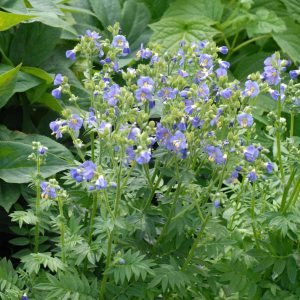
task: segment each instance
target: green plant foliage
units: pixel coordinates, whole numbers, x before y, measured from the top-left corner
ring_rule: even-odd
[[[0,168],[0,178],[7,182],[14,183],[22,183],[29,182],[35,174],[35,169],[30,161],[23,158],[29,156],[32,151],[32,147],[31,145],[32,141],[39,141],[48,147],[52,149],[49,154],[45,167],[41,169],[41,173],[44,177],[48,177],[69,167],[67,161],[72,161],[72,155],[68,149],[54,141],[44,136],[36,135],[26,135],[22,133],[10,131],[3,126],[1,126],[0,137],[1,137],[0,146],[0,155],[1,159]]]
[[[34,16],[23,15],[21,14],[16,14],[8,13],[0,11],[0,31],[4,31],[24,21],[34,18]]]
[[[16,184],[7,184],[6,182],[2,181],[0,181],[0,206],[1,206],[7,211],[5,212],[9,212],[13,204],[17,201],[20,196],[21,192],[20,190],[20,186]]]

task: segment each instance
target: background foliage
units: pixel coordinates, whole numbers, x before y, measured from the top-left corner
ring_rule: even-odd
[[[118,21],[129,41],[132,52],[130,56],[122,60],[121,66],[134,64],[133,58],[141,43],[159,43],[163,49],[167,51],[174,48],[183,39],[194,41],[201,39],[213,39],[220,45],[228,45],[229,52],[226,58],[231,64],[231,77],[243,81],[249,73],[262,69],[264,59],[276,50],[280,51],[295,64],[300,64],[300,8],[297,0],[234,0],[230,1],[190,0],[91,0],[87,1],[73,0],[0,0],[0,179],[0,232],[4,232],[7,240],[14,238],[0,255],[9,257],[28,243],[22,236],[27,234],[11,226],[8,213],[28,204],[32,196],[27,186],[34,173],[31,162],[19,158],[28,156],[31,152],[31,142],[37,138],[51,150],[42,173],[45,178],[67,168],[67,162],[73,159],[73,147],[68,139],[64,140],[65,147],[50,139],[49,121],[55,119],[62,110],[70,104],[62,100],[55,99],[50,93],[54,74],[61,73],[67,75],[77,94],[83,99],[87,100],[88,96],[80,82],[79,73],[85,66],[85,60],[75,66],[64,55],[65,51],[73,48],[79,35],[83,34],[87,29],[100,30],[102,35],[107,35],[106,27]],[[40,284],[39,289],[47,289],[52,292],[52,299],[56,299],[57,285],[64,289],[63,282],[70,282],[70,289],[89,299],[95,299],[90,294],[91,286],[96,285],[74,271],[55,278],[49,274],[47,283]],[[190,278],[179,277],[176,262],[171,262],[160,267],[150,287],[156,288],[160,283],[162,289],[171,286],[180,291],[181,283],[189,282]],[[294,256],[285,259],[273,260],[265,260],[265,252],[254,253],[261,257],[261,263],[256,267],[262,269],[272,266],[275,276],[279,277],[286,269],[290,285],[296,281],[295,261],[300,259]],[[3,259],[0,264],[1,292],[9,285],[12,295],[24,287],[16,275],[11,263]],[[143,277],[143,272],[150,273],[151,262],[147,261],[141,271],[134,267],[134,261],[139,261],[139,253],[127,253],[126,261],[133,261],[133,265],[123,272],[114,271],[116,284],[132,276]],[[242,276],[238,273],[232,274],[233,269],[244,269],[244,275],[248,271],[236,261],[232,261],[232,266],[229,270],[227,264],[217,266],[225,273],[222,280],[238,289],[245,284],[248,277]],[[266,97],[261,101],[257,101],[255,116],[262,126],[269,125],[263,114],[273,109],[274,103]],[[215,242],[207,241],[202,250],[211,253],[210,244],[219,245],[221,251],[225,243],[237,243],[227,239],[228,232],[220,231],[215,237]],[[289,250],[285,239],[280,236],[271,238],[275,248],[280,244],[284,250],[276,255],[283,257]],[[291,219],[279,220],[279,216],[272,216],[274,227],[280,227],[284,232],[283,223],[289,228],[294,223]],[[295,136],[300,137],[299,118],[296,114]],[[50,266],[50,257],[35,258]],[[255,274],[251,274],[254,283],[261,279]],[[71,281],[82,282],[80,286],[72,285]],[[272,143],[265,141],[265,145],[272,149]],[[132,287],[134,293],[138,294],[138,287]],[[223,218],[230,218],[230,210]],[[15,265],[20,261],[14,260]]]

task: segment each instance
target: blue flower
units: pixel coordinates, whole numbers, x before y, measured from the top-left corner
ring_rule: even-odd
[[[230,65],[230,63],[226,61],[219,60],[218,62],[220,67],[222,68],[229,69]]]
[[[76,60],[76,52],[73,50],[67,50],[66,53],[66,58],[73,60],[73,61]]]
[[[245,89],[242,93],[242,95],[246,97],[247,96],[251,98],[252,98],[256,97],[259,93],[259,87],[257,83],[257,82],[249,80],[245,82]]]
[[[25,292],[22,296],[21,300],[28,300],[28,297],[26,293]]]
[[[262,79],[266,81],[269,85],[277,85],[280,81],[281,80],[280,75],[278,70],[271,66],[266,66],[265,68],[264,66],[264,71],[262,75]]]
[[[178,75],[184,78],[188,77],[189,75],[189,73],[184,70],[180,69],[179,71],[178,69]]]
[[[41,197],[44,199],[49,199],[47,198],[54,199],[57,197],[56,191],[56,188],[52,186],[47,182],[44,181],[40,183],[40,186],[42,190]]]
[[[127,147],[126,150],[126,155],[127,155],[125,164],[127,165],[132,163],[135,159],[136,156],[134,151],[133,148],[134,147]]]
[[[218,48],[218,50],[221,54],[225,54],[224,55],[228,53],[228,48],[226,46],[222,46]]]
[[[156,138],[158,142],[162,142],[162,145],[165,147],[171,135],[170,131],[161,125],[161,123],[158,123],[156,129]]]
[[[220,206],[220,201],[219,200],[215,200],[214,203],[213,203],[215,208],[219,208]]]
[[[232,94],[232,90],[229,88],[227,88],[225,89],[221,91],[220,90],[220,94],[223,98],[227,99],[230,98]]]
[[[134,126],[130,131],[130,132],[127,137],[127,139],[135,141],[136,140],[136,136],[140,134],[141,132],[141,130],[137,127]]]
[[[59,88],[53,89],[51,93],[54,98],[59,99],[61,98],[61,87],[57,87]]]
[[[118,84],[114,84],[108,89],[106,89],[103,95],[103,97],[107,102],[109,106],[116,106],[116,105],[118,102],[118,97],[120,93],[120,88]]]
[[[218,147],[207,145],[204,149],[204,150],[208,156],[208,159],[211,161],[215,162],[217,164],[221,164],[226,162],[226,156],[224,156],[222,152]]]
[[[269,92],[271,96],[274,100],[278,101],[279,98],[282,103],[286,97],[284,93],[285,89],[286,89],[286,85],[284,84],[280,84],[280,92],[279,92],[276,90],[270,89]]]
[[[38,149],[38,153],[41,155],[45,155],[48,149],[48,148],[44,146],[40,146]]]
[[[252,171],[248,173],[247,178],[248,178],[250,182],[255,182],[258,178],[256,173],[255,170],[252,170]]]
[[[300,74],[300,68],[297,70],[291,70],[289,73],[289,74],[291,78],[291,79],[295,80]]]
[[[253,119],[252,115],[246,113],[242,113],[237,116],[237,120],[240,126],[245,127],[243,128],[247,127],[251,127],[253,124]]]
[[[272,173],[273,169],[274,168],[273,163],[269,162],[268,161],[265,165],[266,172],[269,174]]]
[[[227,76],[227,72],[226,68],[221,67],[217,69],[216,72],[217,78],[218,78],[222,77]]]
[[[95,40],[98,39],[102,38],[101,37],[96,31],[87,30],[86,33],[87,36]]]
[[[62,84],[62,83],[64,79],[62,75],[63,74],[57,74],[54,79],[54,85],[58,85]]]
[[[148,48],[144,49],[143,46],[143,44],[141,44],[141,48],[140,49],[137,53],[138,54],[136,54],[138,58],[146,59],[150,59],[152,55],[152,51]]]
[[[49,125],[50,129],[54,132],[51,133],[56,135],[56,139],[57,139],[62,137],[61,128],[61,127],[66,125],[67,124],[66,121],[65,121],[55,120],[57,121],[52,121]]]
[[[82,180],[90,181],[93,177],[95,173],[96,169],[96,165],[91,161],[86,161],[83,163],[78,167],[77,168],[71,169],[70,173],[72,178],[79,183],[80,182],[84,181]]]
[[[152,78],[147,76],[143,76],[139,78],[137,82],[138,87],[148,88],[148,89],[152,90],[154,85],[154,82]]]
[[[96,181],[95,184],[97,190],[102,190],[106,188],[107,186],[107,182],[101,174]]]
[[[157,93],[158,96],[166,100],[167,99],[174,99],[176,96],[177,92],[178,91],[169,87],[164,87],[166,88],[163,88],[159,91]]]
[[[88,128],[96,127],[97,123],[97,119],[95,115],[95,110],[92,108],[90,108],[89,111],[88,116],[86,120],[87,124],[88,124]]]
[[[114,36],[111,46],[112,45],[114,47],[119,49],[122,50],[122,54],[120,55],[124,56],[128,55],[130,53],[129,44],[125,37],[122,35],[118,35]]]
[[[199,97],[203,97],[201,98],[207,99],[209,95],[209,88],[206,83],[202,83],[199,87],[197,91],[198,98]]]
[[[226,179],[226,181],[229,185],[230,184],[234,183],[238,181],[238,176],[239,174],[237,170],[234,170],[230,175],[230,177]]]
[[[135,96],[138,101],[138,102],[147,100],[151,100],[152,98],[152,93],[150,89],[148,88],[143,87],[138,89],[137,89],[135,93]]]
[[[259,155],[259,151],[257,147],[256,149],[254,145],[249,145],[244,151],[244,156],[246,160],[247,161],[251,163],[255,161],[255,160],[258,156]]]
[[[213,60],[211,55],[205,54],[201,54],[199,57],[199,63],[200,67],[207,69],[210,69],[211,68],[213,64]]]
[[[148,151],[141,151],[137,158],[136,157],[136,162],[139,164],[145,164],[149,163],[149,162],[151,158],[151,152],[147,150]]]
[[[71,117],[71,118],[68,123],[69,128],[73,130],[80,130],[80,127],[81,129],[83,123],[83,119],[82,118],[75,114],[74,113]]]

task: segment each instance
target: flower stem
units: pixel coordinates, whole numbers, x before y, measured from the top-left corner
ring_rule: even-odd
[[[37,158],[37,171],[36,190],[36,196],[35,211],[37,219],[37,221],[35,227],[34,252],[37,253],[38,253],[39,249],[39,214],[40,200],[41,194],[40,181],[39,176],[40,178],[40,165],[41,163],[39,155]]]
[[[290,137],[293,137],[294,133],[294,128],[295,114],[292,112],[291,111],[290,118],[291,116],[290,131]]]
[[[64,221],[63,206],[63,202],[61,198],[59,196],[58,198],[58,202],[60,217],[60,231],[61,249],[61,253],[62,261],[65,262],[65,228]]]
[[[266,35],[262,35],[248,40],[243,43],[242,43],[238,46],[233,49],[232,48],[232,53],[236,52],[237,51],[245,46],[246,46],[251,43],[261,39],[269,38],[272,36],[269,34],[264,34]]]
[[[90,219],[89,232],[88,239],[88,243],[90,246],[92,239],[93,230],[95,215],[96,217],[97,205],[98,199],[97,195],[94,194],[93,197],[93,203],[91,215]]]
[[[279,126],[281,115],[281,111],[282,107],[281,106],[281,102],[279,98],[277,102],[278,103],[277,108],[277,120],[278,124],[277,125],[276,136],[277,154],[277,159],[279,163],[279,166],[281,178],[283,183],[284,183],[284,175],[282,159],[281,150],[281,141],[280,128],[280,124]]]
[[[204,231],[208,222],[210,218],[210,215],[207,215],[204,220],[200,230],[189,252],[188,256],[183,265],[181,269],[181,271],[185,271],[187,268],[189,264],[193,258],[197,247],[204,233]]]

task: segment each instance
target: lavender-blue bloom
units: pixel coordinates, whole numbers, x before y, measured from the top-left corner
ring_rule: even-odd
[[[269,162],[268,161],[265,165],[266,172],[269,174],[272,173],[273,169],[274,168],[273,163]]]
[[[229,88],[227,88],[225,89],[221,91],[220,90],[220,94],[223,98],[227,99],[230,98],[232,94],[232,90]]]
[[[253,119],[252,115],[246,113],[242,113],[237,116],[237,120],[240,126],[245,127],[243,128],[247,127],[251,127],[253,124]]]
[[[150,59],[152,55],[152,51],[148,48],[144,49],[143,46],[143,44],[141,44],[141,48],[140,49],[137,53],[136,55],[138,55],[136,56],[142,59]]]
[[[90,181],[93,177],[95,173],[96,169],[96,165],[91,161],[86,161],[79,166],[79,167],[71,169],[70,173],[72,178],[79,183],[80,182],[84,181],[82,180]]]
[[[199,117],[195,116],[197,117],[194,117],[191,121],[192,126],[195,128],[202,128],[203,124],[204,124],[204,120],[200,120]]]
[[[230,63],[226,61],[219,60],[218,62],[220,67],[222,68],[229,69],[230,65]]]
[[[45,155],[48,149],[48,148],[44,146],[40,146],[38,149],[38,153],[41,155]]]
[[[222,54],[224,55],[228,53],[228,48],[226,46],[222,46],[218,48],[218,51]]]
[[[104,92],[103,97],[107,102],[109,106],[115,106],[118,102],[118,97],[120,93],[120,88],[118,84],[114,84],[110,87]]]
[[[204,149],[204,150],[208,156],[208,159],[211,161],[215,162],[217,164],[221,164],[226,162],[226,159],[222,152],[218,147],[207,145]]]
[[[259,155],[259,151],[258,148],[257,148],[253,145],[249,145],[244,151],[244,156],[246,160],[247,161],[251,163],[253,163],[258,156]]]
[[[199,97],[201,97],[207,99],[209,95],[209,88],[206,83],[202,83],[199,87],[197,91],[198,98]]]
[[[163,88],[157,92],[157,95],[165,100],[168,99],[174,99],[176,96],[177,92],[178,91],[169,87],[165,87]]]
[[[55,199],[57,195],[56,193],[56,189],[47,182],[44,181],[40,183],[40,186],[42,190],[41,193],[41,197],[44,199],[49,199],[47,198],[54,199]]]
[[[211,55],[205,54],[201,54],[199,57],[199,63],[200,67],[207,69],[210,69],[211,68],[213,64],[213,60]]]
[[[53,89],[51,93],[54,98],[59,99],[61,98],[61,87],[57,87],[59,88]]]
[[[163,146],[167,146],[166,145],[171,135],[170,131],[161,125],[161,123],[158,123],[156,129],[156,138],[158,142],[161,142]]]
[[[227,76],[227,69],[222,67],[219,68],[215,71],[217,76],[217,78],[218,78],[222,77]]]
[[[150,89],[145,87],[144,87],[137,89],[135,93],[135,96],[138,101],[138,102],[147,100],[151,100],[152,98],[152,93]]]
[[[129,163],[133,163],[131,162],[134,161],[136,156],[134,151],[133,148],[134,147],[127,147],[125,152],[126,152],[127,157],[126,158],[126,165],[131,164]]]
[[[61,128],[61,127],[66,125],[67,124],[66,121],[63,121],[58,120],[50,122],[49,126],[52,131],[53,131],[52,134],[55,134],[56,138],[57,139],[58,139],[62,137]]]
[[[71,117],[71,118],[68,123],[69,128],[73,130],[80,130],[80,127],[81,129],[83,123],[83,119],[82,118],[75,114],[74,113]]]
[[[257,82],[249,80],[248,79],[245,83],[245,89],[242,93],[242,95],[246,97],[247,96],[251,98],[252,98],[256,97],[259,93],[259,87],[257,83]]]
[[[219,208],[220,206],[220,201],[219,200],[215,200],[214,203],[213,203],[215,208]]]
[[[248,173],[247,178],[248,178],[250,182],[255,182],[258,178],[256,173],[255,170],[252,170],[252,171]]]
[[[89,111],[88,116],[86,120],[87,124],[88,124],[88,128],[96,127],[97,123],[97,119],[95,115],[95,110],[92,108],[90,108]]]
[[[167,149],[172,151],[179,152],[187,148],[187,143],[185,135],[180,131],[176,131],[174,135],[172,135],[166,145]]]
[[[132,127],[127,137],[127,139],[132,140],[136,140],[136,136],[140,134],[141,132],[141,130],[137,127]]]
[[[189,75],[189,73],[184,70],[180,69],[179,71],[178,69],[178,75],[184,78],[188,77]]]
[[[149,88],[147,89],[152,90],[154,85],[154,82],[152,78],[147,76],[141,76],[137,81],[137,82],[138,87]]]
[[[264,71],[262,75],[262,79],[265,81],[270,85],[277,85],[281,80],[280,75],[278,70],[271,66],[266,66],[265,68],[264,66]]]
[[[28,297],[26,293],[25,292],[22,296],[21,300],[28,300]]]
[[[291,78],[291,79],[295,80],[300,74],[300,68],[297,70],[291,70],[289,73],[289,74]]]
[[[54,79],[54,85],[58,85],[62,84],[62,83],[64,79],[62,75],[63,74],[57,74]]]
[[[147,150],[148,151],[141,151],[138,156],[137,155],[136,162],[139,164],[145,164],[149,163],[149,162],[151,158],[151,152]]]
[[[121,50],[123,50],[122,51],[121,55],[124,56],[128,55],[130,53],[129,44],[125,37],[122,35],[115,35],[111,44],[112,46]]]
[[[76,60],[76,52],[73,50],[67,50],[66,53],[66,58],[73,60],[73,61]]]
[[[102,38],[101,37],[96,31],[87,30],[86,33],[87,36],[95,40],[98,39]]]
[[[226,181],[229,185],[230,184],[237,182],[238,176],[239,174],[237,170],[234,170],[230,175],[230,177],[226,179]]]
[[[95,183],[96,189],[101,190],[106,188],[107,186],[107,182],[101,174],[96,181]]]

